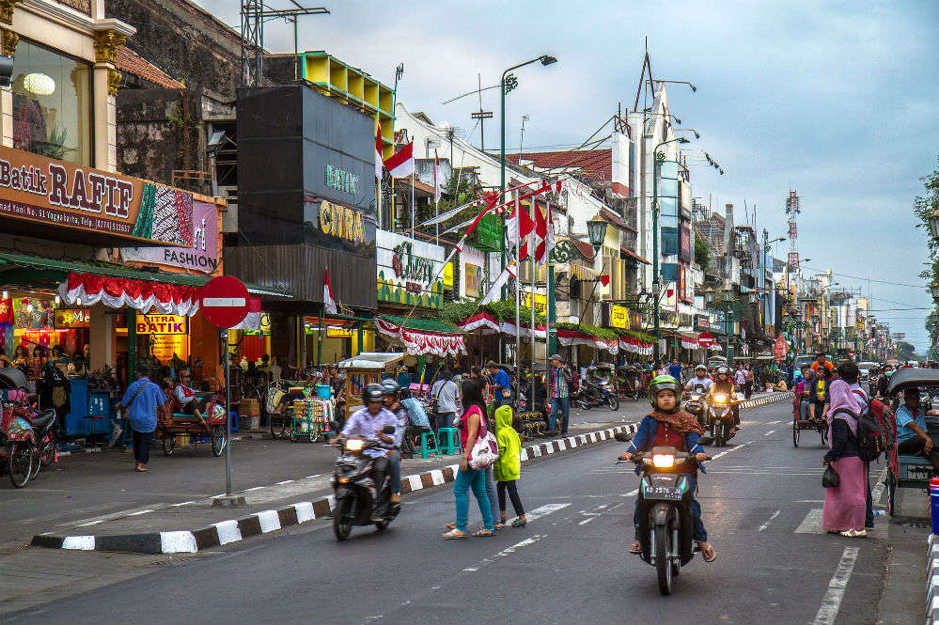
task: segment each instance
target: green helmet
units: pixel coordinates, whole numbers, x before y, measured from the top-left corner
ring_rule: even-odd
[[[680,382],[670,375],[659,375],[652,380],[649,384],[649,389],[648,393],[650,404],[656,409],[656,403],[655,401],[657,393],[662,390],[672,390],[675,394],[677,399],[679,394]]]

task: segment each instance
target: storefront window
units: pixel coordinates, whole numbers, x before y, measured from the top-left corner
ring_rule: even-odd
[[[92,143],[92,98],[91,65],[27,40],[20,40],[15,53],[13,83],[13,129],[14,147],[36,154],[81,165],[91,165]]]

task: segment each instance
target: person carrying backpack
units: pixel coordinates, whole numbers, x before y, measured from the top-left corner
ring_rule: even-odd
[[[847,361],[838,366],[838,371],[841,379],[848,383],[859,408],[858,416],[859,420],[859,455],[864,463],[867,484],[866,493],[865,529],[873,528],[875,518],[873,513],[871,488],[870,487],[870,460],[864,459],[878,450],[870,447],[871,425],[867,420],[873,419],[870,409],[870,402],[867,394],[858,382],[860,371],[856,364],[851,361]],[[876,428],[882,432],[881,425],[875,421]],[[884,449],[885,438],[881,443],[880,452]],[[860,448],[865,446],[865,451],[861,453]]]
[[[863,461],[859,456],[859,420],[856,416],[860,410],[856,397],[845,380],[835,380],[830,387],[831,398],[830,409],[827,414],[829,449],[824,458],[824,463],[837,474],[836,484],[826,486],[823,508],[823,529],[830,533],[838,533],[846,537],[866,537],[865,521],[867,472]]]

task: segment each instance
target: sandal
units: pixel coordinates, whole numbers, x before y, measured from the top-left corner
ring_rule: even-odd
[[[504,528],[504,522],[496,522],[494,525],[494,529],[496,530],[500,530]]]
[[[135,467],[135,471],[140,472],[146,472],[149,470],[145,467]]]
[[[642,547],[640,541],[636,540],[629,546],[628,552],[631,554],[637,555],[642,553]]]
[[[705,562],[713,562],[716,558],[716,552],[712,546],[708,544],[706,548],[701,548],[699,544],[700,553]]]
[[[511,525],[516,528],[520,528],[525,526],[527,524],[527,520],[521,520],[517,518],[512,522],[512,524]]]
[[[483,528],[472,534],[473,537],[494,537],[495,535],[494,531],[487,529]]]
[[[443,527],[448,530],[454,530],[456,527],[455,523],[448,523]]]
[[[468,538],[468,534],[466,532],[454,529],[452,529],[441,536],[446,540],[451,540],[464,539]]]

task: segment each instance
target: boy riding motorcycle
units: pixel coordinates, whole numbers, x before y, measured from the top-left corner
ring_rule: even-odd
[[[710,388],[707,399],[711,399],[715,394],[724,394],[731,400],[736,399],[736,387],[730,375],[730,369],[723,365],[718,367],[716,374],[716,379]],[[734,431],[740,428],[739,408],[737,403],[733,402],[731,407],[734,418]]]
[[[657,446],[669,446],[688,453],[694,453],[697,461],[702,463],[706,458],[703,447],[697,443],[704,430],[693,416],[681,410],[678,405],[678,396],[681,386],[679,382],[669,375],[655,377],[649,384],[649,397],[654,411],[643,418],[633,439],[626,452],[619,456],[621,460],[630,461],[634,452],[646,452]],[[711,562],[717,557],[714,548],[707,541],[707,533],[701,519],[701,507],[697,500],[692,496],[693,538],[697,543],[705,562]],[[636,539],[629,548],[629,553],[638,554],[643,551],[638,534],[638,517],[634,509],[634,525],[636,529]],[[697,468],[691,464],[684,469],[692,483],[690,487],[692,494],[696,491]],[[640,504],[636,499],[636,511]]]

